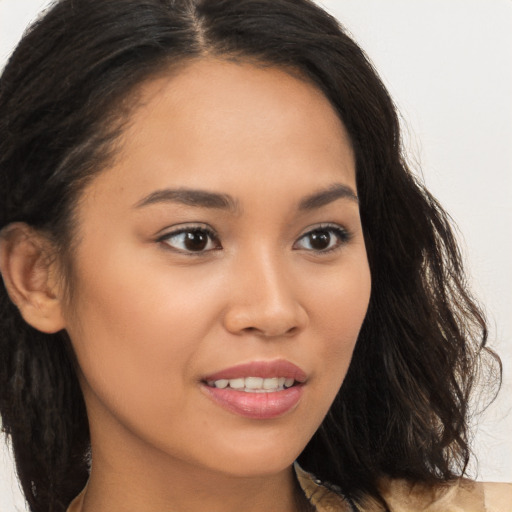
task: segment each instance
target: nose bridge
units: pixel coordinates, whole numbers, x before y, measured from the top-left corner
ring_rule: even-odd
[[[229,310],[226,316],[226,325],[229,330],[238,332],[243,331],[251,331],[267,336],[278,336],[292,333],[303,327],[306,320],[306,313],[294,288],[288,260],[286,256],[274,250],[260,246],[238,256],[232,275],[231,296]]]
[[[263,250],[253,254],[249,261],[250,265],[247,275],[250,277],[253,288],[255,302],[260,303],[261,307],[270,309],[283,307],[291,298],[292,292],[289,285],[288,278],[288,274],[285,263],[279,255],[271,252]]]

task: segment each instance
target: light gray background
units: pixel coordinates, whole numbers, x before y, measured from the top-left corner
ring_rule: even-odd
[[[490,343],[500,354],[504,363],[504,384],[499,398],[478,420],[474,446],[477,460],[472,465],[472,476],[481,480],[512,481],[512,237],[512,0],[322,0],[322,4],[340,20],[371,57],[401,111],[408,149],[414,169],[421,171],[427,184],[458,224],[474,289],[486,306],[491,328]],[[5,61],[28,23],[48,1],[42,0],[0,0],[0,68]],[[0,438],[0,512],[25,511],[12,468],[9,453]]]

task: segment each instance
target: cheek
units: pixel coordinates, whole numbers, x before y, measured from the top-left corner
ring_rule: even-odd
[[[150,263],[142,256],[136,260],[130,256],[134,251],[122,250],[122,244],[114,244],[103,251],[104,257],[94,261],[93,251],[85,252],[80,260],[88,263],[76,269],[76,292],[72,315],[68,315],[68,329],[84,378],[96,393],[111,397],[131,395],[129,399],[144,401],[144,393],[151,397],[157,389],[181,388],[193,370],[193,356],[199,350],[213,320],[217,315],[215,301],[210,299],[216,287],[205,282],[206,276],[196,275],[194,280],[185,272],[173,271],[169,265],[156,265],[154,260]]]
[[[369,268],[363,247],[341,263],[338,268],[322,276],[316,281],[312,280],[304,285],[309,289],[309,304],[311,325],[321,329],[328,340],[331,349],[344,350],[343,346],[354,344],[367,311],[371,290],[371,280]]]
[[[339,390],[346,375],[363,321],[366,314],[371,292],[371,279],[365,251],[361,250],[342,263],[337,271],[314,282],[306,283],[309,289],[309,315],[312,341],[314,348],[311,353],[315,361],[314,367],[319,369],[313,376],[322,392],[321,397],[323,413],[326,413]]]

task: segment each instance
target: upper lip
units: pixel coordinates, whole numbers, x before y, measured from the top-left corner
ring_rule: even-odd
[[[204,381],[214,381],[224,379],[228,380],[232,379],[250,377],[258,377],[265,378],[280,377],[291,378],[300,383],[306,382],[307,377],[306,372],[296,365],[286,360],[280,359],[271,361],[253,361],[226,368],[219,371],[204,378]]]

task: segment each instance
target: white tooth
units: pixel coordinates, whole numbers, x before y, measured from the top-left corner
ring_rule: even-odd
[[[245,379],[243,378],[238,378],[236,379],[230,379],[229,382],[229,386],[234,389],[243,389],[245,386]]]
[[[245,380],[245,388],[250,389],[255,389],[262,388],[264,378],[254,377],[246,377]]]
[[[294,385],[294,379],[292,378],[287,378],[284,383],[284,387],[288,388]]]
[[[286,378],[282,377],[278,379],[278,383],[279,387],[283,387],[285,384]]]
[[[269,390],[270,389],[277,389],[279,384],[279,380],[276,376],[276,378],[265,378],[263,381],[263,389]]]
[[[216,388],[220,388],[222,389],[227,387],[229,382],[227,379],[220,379],[216,381],[215,382],[215,386]]]

